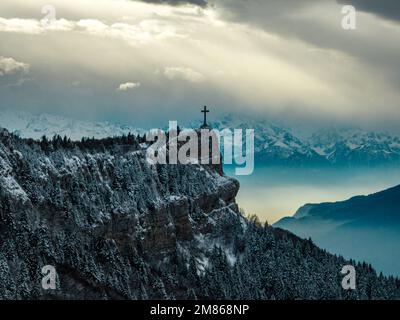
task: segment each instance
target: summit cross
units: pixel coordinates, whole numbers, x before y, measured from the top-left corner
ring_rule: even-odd
[[[207,127],[207,113],[211,112],[210,111],[210,109],[209,111],[205,105],[204,108],[201,112],[204,114],[204,121],[203,126],[206,127]]]

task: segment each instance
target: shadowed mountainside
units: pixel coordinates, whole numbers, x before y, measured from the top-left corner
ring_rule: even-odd
[[[311,238],[320,246],[333,252],[357,259],[367,261],[387,274],[400,275],[400,254],[398,248],[400,241],[400,185],[386,190],[366,196],[357,196],[345,201],[332,203],[308,204],[299,209],[293,217],[286,217],[277,222],[275,226],[288,230],[304,238]]]

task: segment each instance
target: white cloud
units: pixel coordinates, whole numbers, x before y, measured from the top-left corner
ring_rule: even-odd
[[[68,31],[73,30],[76,24],[75,22],[66,20],[67,19],[52,20],[48,22],[44,20],[31,19],[15,18],[8,19],[0,17],[0,32],[18,33],[27,34],[41,34],[47,31]]]
[[[46,34],[47,32],[62,31],[69,31],[81,33],[86,33],[91,35],[119,39],[124,40],[132,44],[140,44],[147,43],[152,40],[158,40],[172,38],[184,38],[186,35],[177,33],[175,28],[172,25],[151,19],[144,19],[137,23],[128,24],[130,23],[119,22],[108,24],[97,19],[82,19],[77,21],[64,19],[52,20],[48,22],[43,20],[15,18],[8,19],[0,17],[0,32],[28,34],[37,35]]]
[[[118,88],[117,90],[120,91],[124,91],[131,90],[137,88],[141,86],[141,83],[137,82],[136,83],[132,82],[127,82],[125,83],[121,83]]]
[[[17,18],[7,19],[0,17],[0,31],[3,32],[25,33],[30,34],[38,34],[42,32],[42,29],[40,25],[38,20],[30,19],[23,19]]]
[[[164,70],[164,74],[167,78],[171,80],[178,79],[182,79],[191,82],[196,83],[200,83],[205,81],[205,76],[202,74],[190,68],[180,67],[166,67]]]
[[[0,76],[2,76],[10,74],[14,74],[20,72],[26,73],[29,69],[29,64],[17,61],[16,60],[12,58],[8,58],[1,56],[0,57]]]

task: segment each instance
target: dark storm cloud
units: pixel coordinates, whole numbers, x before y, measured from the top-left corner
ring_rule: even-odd
[[[387,19],[395,20],[400,21],[400,0],[338,0],[338,3],[342,4],[346,4],[353,5],[357,9],[378,15]]]
[[[207,5],[207,1],[205,0],[141,0],[141,1],[149,3],[164,4],[177,5],[188,4],[188,3],[197,5],[201,6],[205,6]]]
[[[395,66],[399,64],[400,51],[399,34],[395,29],[377,23],[382,16],[394,19],[398,16],[400,22],[400,0],[273,0],[239,0],[235,1],[229,0],[216,0],[215,3],[221,6],[225,11],[231,13],[225,15],[225,19],[230,19],[238,22],[250,24],[263,29],[268,32],[286,38],[300,39],[318,48],[335,50],[343,52],[355,58],[362,63],[378,70],[391,78],[394,86],[400,88],[400,74]],[[365,12],[374,12],[376,17],[371,19],[361,16],[357,21],[357,29],[353,32],[348,32],[342,29],[340,24],[343,16],[339,7],[346,4],[354,5],[359,10]],[[335,2],[339,5],[334,6]]]

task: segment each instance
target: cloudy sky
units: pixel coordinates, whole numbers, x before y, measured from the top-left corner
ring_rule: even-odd
[[[213,0],[170,1],[155,0],[138,1],[122,0],[0,0],[0,109],[20,109],[35,113],[45,112],[90,120],[109,120],[142,126],[156,126],[165,124],[167,120],[186,120],[200,117],[199,108],[205,104],[212,106],[215,116],[228,112],[241,112],[313,125],[337,122],[391,129],[397,128],[400,115],[400,0]],[[356,30],[344,30],[342,24],[344,4],[356,7]]]

